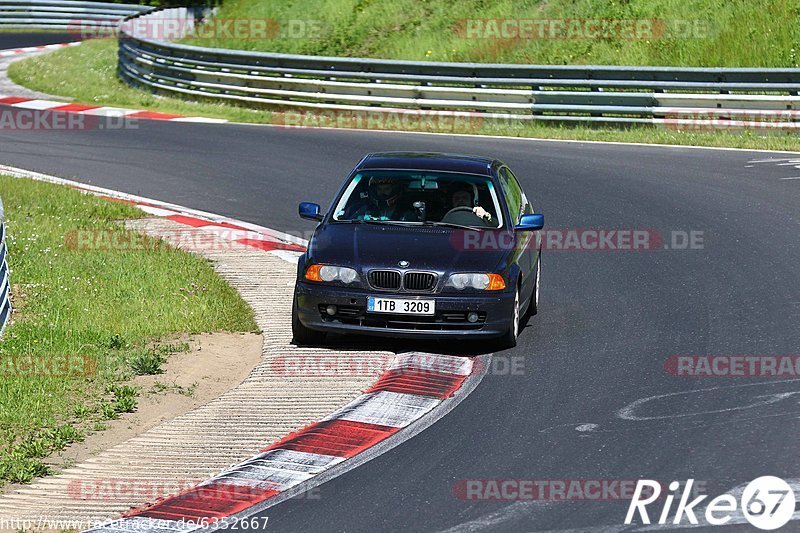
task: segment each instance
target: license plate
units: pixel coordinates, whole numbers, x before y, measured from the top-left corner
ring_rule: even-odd
[[[407,314],[412,315],[435,315],[435,300],[398,299],[388,298],[368,297],[367,302],[367,311],[375,313]]]

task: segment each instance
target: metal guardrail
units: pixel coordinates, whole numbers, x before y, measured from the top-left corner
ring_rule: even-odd
[[[496,119],[612,122],[617,123],[665,123],[687,117],[702,121],[769,121],[779,128],[795,128],[800,99],[800,69],[759,69],[518,65],[506,64],[444,63],[261,53],[190,46],[170,42],[181,35],[155,39],[148,32],[148,19],[192,16],[186,11],[165,9],[126,19],[120,32],[118,73],[125,82],[159,93],[208,98],[252,106],[368,112],[415,109],[431,113],[469,112]]]
[[[0,336],[10,318],[12,310],[10,299],[10,282],[7,258],[6,233],[6,229],[2,199],[0,199]]]
[[[79,30],[94,26],[100,26],[107,27],[115,24],[126,17],[144,12],[152,9],[151,7],[132,4],[126,4],[63,0],[0,0],[0,29],[74,29]]]

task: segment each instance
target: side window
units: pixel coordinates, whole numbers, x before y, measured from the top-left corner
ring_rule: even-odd
[[[506,169],[511,176],[513,181],[519,189],[521,194],[521,212],[524,214],[530,214],[534,212],[532,206],[526,196],[525,193],[516,177],[510,169]]]
[[[526,212],[527,204],[528,203],[515,177],[507,167],[502,167],[499,172],[501,184],[508,204],[511,216],[514,218],[514,222],[518,222],[522,214]]]

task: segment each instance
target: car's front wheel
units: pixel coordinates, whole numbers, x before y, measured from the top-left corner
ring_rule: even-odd
[[[293,302],[292,311],[292,330],[293,338],[292,342],[296,345],[301,346],[312,346],[322,344],[324,341],[326,336],[325,332],[322,332],[311,329],[303,325],[298,316],[296,298]]]
[[[514,348],[517,344],[517,340],[520,328],[520,288],[518,283],[515,293],[514,303],[511,312],[510,323],[509,330],[500,338],[499,347],[501,349],[507,349]]]

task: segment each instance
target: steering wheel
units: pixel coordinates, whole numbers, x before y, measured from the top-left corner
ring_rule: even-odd
[[[474,214],[473,209],[472,207],[464,206],[460,206],[452,209],[447,212],[442,218],[443,221],[447,216],[459,212],[469,212]]]
[[[473,207],[462,206],[451,209],[441,219],[442,222],[466,225],[469,226],[484,226],[488,225],[486,221],[473,212]]]

